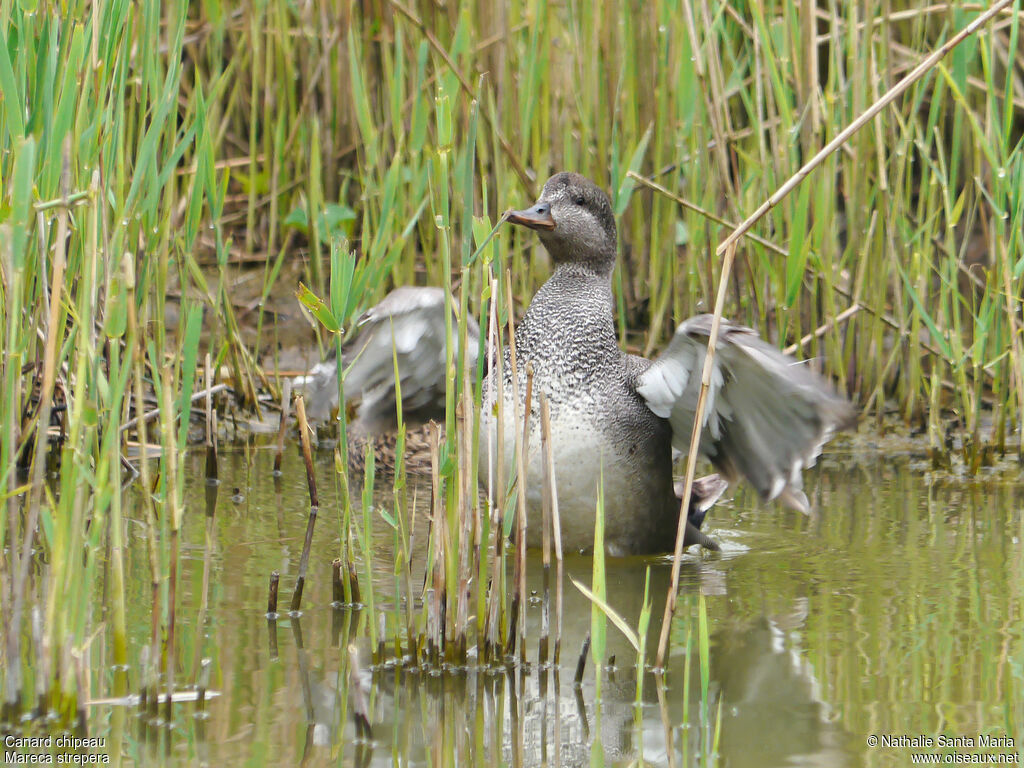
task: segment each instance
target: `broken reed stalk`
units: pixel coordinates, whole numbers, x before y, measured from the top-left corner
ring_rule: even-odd
[[[685,486],[680,509],[672,571],[659,643],[656,666],[664,669],[671,619],[675,608],[679,574],[679,567],[694,476],[701,429],[728,280],[738,241],[761,217],[777,204],[813,170],[877,114],[924,75],[954,48],[1007,6],[1012,0],[998,0],[995,4],[976,18],[921,62],[908,74],[840,132],[783,184],[760,206],[726,237],[716,249],[716,255],[724,256],[719,281],[719,285],[702,375],[701,387],[694,415],[694,422],[687,462]]]
[[[273,471],[275,476],[280,476],[282,472],[281,468],[283,460],[284,442],[290,408],[292,384],[292,380],[289,378],[284,381],[282,389],[281,408],[280,422],[278,431]]]
[[[362,605],[361,593],[359,585],[358,574],[353,560],[347,559],[348,583],[351,595],[351,603],[354,605]],[[346,553],[351,552],[351,547],[349,547]]]
[[[343,579],[342,578],[342,562],[341,558],[335,558],[332,562],[332,603],[333,607],[338,607],[344,604],[345,600]]]
[[[302,454],[305,467],[311,507],[319,508],[319,502],[309,438],[310,428],[307,420],[303,397],[301,395],[296,398],[296,418],[298,423]]]
[[[299,429],[310,499],[310,509],[303,548],[290,608],[291,612],[298,612],[300,609],[315,524],[318,513],[319,502],[309,439],[309,426],[307,421],[303,398],[299,395],[296,399],[296,416]]]
[[[270,576],[268,592],[267,618],[276,618],[278,614],[277,610],[278,606],[279,586],[280,574],[278,570],[273,570]]]

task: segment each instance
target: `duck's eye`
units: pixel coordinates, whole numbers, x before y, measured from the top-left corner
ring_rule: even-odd
[[[584,196],[578,194],[573,197],[573,202],[577,205],[583,206],[586,202]]]

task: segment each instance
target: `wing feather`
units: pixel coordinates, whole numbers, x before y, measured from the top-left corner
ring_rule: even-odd
[[[745,476],[765,500],[778,499],[791,506],[806,511],[809,505],[802,491],[802,470],[813,465],[823,446],[837,429],[847,428],[856,421],[853,406],[837,394],[825,380],[806,366],[764,342],[752,329],[722,321],[701,439],[701,451],[730,481]],[[684,452],[688,451],[712,316],[700,315],[681,324],[665,352],[637,379],[637,390],[655,413],[670,420],[674,447]]]
[[[429,418],[443,411],[446,390],[445,295],[441,288],[405,286],[395,289],[359,319],[357,335],[342,350],[346,366],[344,383],[347,402],[358,403],[356,429],[371,433],[382,431],[394,425],[396,419],[395,358],[397,358],[404,413],[413,419]],[[296,382],[313,402],[306,407],[314,418],[324,419],[338,404],[338,390],[336,384],[336,361],[326,361]],[[470,364],[475,366],[479,335],[478,325],[469,317],[467,335],[467,354],[471,356]]]

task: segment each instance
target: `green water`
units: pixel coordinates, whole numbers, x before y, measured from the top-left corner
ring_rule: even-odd
[[[464,670],[435,675],[392,668],[369,671],[368,611],[332,609],[330,561],[338,554],[338,515],[331,457],[324,452],[318,468],[322,501],[301,616],[269,623],[265,615],[269,574],[281,571],[281,606],[289,604],[308,514],[304,472],[292,453],[280,480],[271,478],[272,450],[224,452],[213,521],[208,530],[201,455],[190,456],[182,586],[178,599],[178,680],[181,688],[195,681],[198,659],[211,658],[213,698],[200,719],[191,703],[177,706],[172,727],[147,727],[135,708],[98,703],[89,709],[89,735],[104,738],[103,753],[124,764],[296,765],[623,765],[826,766],[911,764],[913,752],[937,755],[947,763],[989,755],[1020,765],[1024,729],[1024,546],[1024,490],[1014,464],[972,482],[930,475],[924,462],[867,448],[833,453],[806,476],[815,517],[764,506],[743,489],[714,509],[706,525],[723,544],[722,554],[686,557],[667,676],[645,675],[643,704],[635,708],[635,654],[612,626],[607,632],[615,666],[602,669],[601,698],[595,697],[595,666],[589,658],[581,689],[573,686],[574,667],[590,623],[590,603],[566,580],[560,670]],[[608,601],[635,627],[648,564],[656,616],[662,609],[671,563],[657,559],[608,560]],[[149,570],[141,512],[132,509],[127,557],[133,659],[149,633]],[[359,650],[373,736],[371,743],[355,743],[347,669],[349,643]],[[393,606],[391,530],[382,520],[375,532],[378,609]],[[696,642],[697,595],[703,593],[712,634],[707,708],[702,707]],[[112,696],[104,633],[92,645],[94,698]],[[528,609],[528,659],[536,660],[540,608],[535,599]],[[566,559],[566,573],[589,585],[591,559],[575,555]],[[933,738],[932,748],[893,746],[901,736]],[[982,748],[980,736],[1012,739],[1013,747]],[[531,589],[540,589],[540,561],[531,559]],[[939,737],[971,739],[956,749],[940,747]],[[209,610],[197,626],[204,588]],[[130,669],[130,690],[138,690],[138,670]],[[685,656],[688,631],[692,638],[692,661]],[[657,620],[649,643],[657,645]]]

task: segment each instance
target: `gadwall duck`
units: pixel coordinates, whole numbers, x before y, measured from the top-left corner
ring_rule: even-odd
[[[617,251],[616,224],[608,196],[590,180],[576,173],[558,173],[545,183],[541,196],[532,208],[506,213],[507,221],[535,230],[553,262],[553,274],[539,290],[515,331],[520,394],[523,398],[526,364],[532,363],[534,398],[541,392],[550,400],[552,443],[564,547],[591,547],[598,483],[603,483],[606,549],[613,554],[663,552],[672,549],[680,505],[673,481],[673,448],[688,451],[711,319],[707,314],[682,322],[665,352],[653,362],[620,350],[614,323],[612,277]],[[814,372],[760,339],[754,330],[722,322],[700,448],[728,484],[745,477],[765,501],[777,500],[802,512],[810,509],[802,488],[802,470],[811,465],[835,430],[853,425],[855,409]],[[541,506],[541,460],[539,440],[531,438],[527,488],[528,514],[536,520]],[[704,510],[690,510],[685,543],[715,546],[700,530]],[[504,419],[512,419],[511,367],[505,354]],[[505,456],[514,456],[512,423],[505,423]],[[704,480],[711,490],[722,487],[714,477]],[[539,541],[538,525],[528,537],[532,545]],[[490,423],[493,408],[483,408],[484,419]],[[492,403],[497,387],[487,389]]]
[[[665,552],[673,549],[682,489],[673,482],[673,450],[687,452],[711,321],[708,315],[695,316],[679,325],[668,348],[654,362],[620,350],[615,329],[612,277],[617,251],[616,223],[608,197],[597,185],[577,173],[559,173],[549,179],[534,206],[505,213],[506,221],[535,230],[554,263],[553,274],[534,297],[515,332],[519,396],[525,401],[527,363],[534,370],[526,489],[528,545],[539,546],[542,487],[539,394],[545,395],[550,405],[552,444],[563,548],[584,551],[592,548],[598,486],[603,486],[606,550],[613,555]],[[732,482],[745,477],[764,501],[777,501],[805,513],[810,507],[802,488],[802,470],[812,465],[831,434],[856,422],[853,406],[812,370],[760,339],[754,330],[722,321],[699,451],[720,473],[696,481],[683,543],[718,549],[716,542],[699,530],[708,509]],[[410,405],[406,392],[423,396],[417,403],[444,403],[444,295],[439,289],[399,288],[366,315],[364,328],[352,346],[363,350],[346,377],[346,394],[362,398],[355,421],[357,434],[381,434],[384,421],[394,422],[392,338],[399,358],[404,407]],[[487,376],[480,434],[489,437],[492,452],[498,450],[496,412],[504,419],[504,465],[514,471],[515,429],[511,362],[507,348],[502,366]],[[496,409],[498,374],[504,377],[504,404]],[[479,477],[486,480],[486,461],[480,460]],[[478,340],[478,327],[471,325],[471,339]]]

